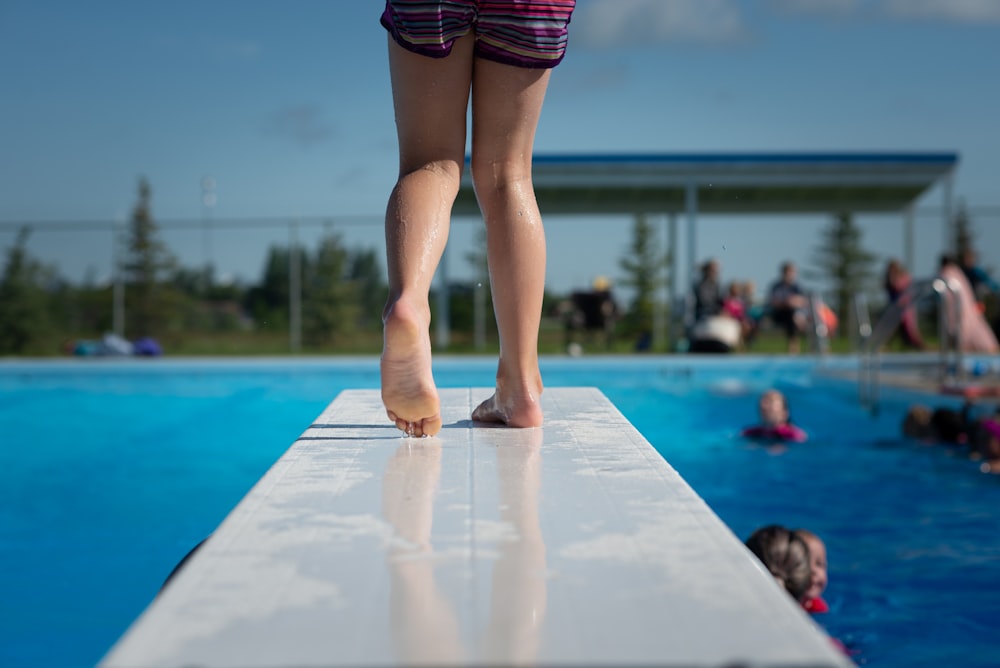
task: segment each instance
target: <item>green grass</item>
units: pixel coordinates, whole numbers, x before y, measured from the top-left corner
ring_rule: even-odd
[[[289,333],[281,331],[240,331],[218,332],[187,331],[173,333],[159,339],[167,356],[261,356],[304,355],[378,355],[382,350],[381,332],[359,332],[322,345],[303,344],[297,353],[292,353]],[[83,339],[100,339],[100,334],[59,333],[36,338],[25,356],[54,357],[70,355],[75,341]],[[630,337],[618,337],[608,349],[602,334],[580,334],[573,339],[581,345],[585,354],[635,354],[635,339]],[[488,332],[486,344],[483,349],[477,349],[471,332],[457,331],[451,333],[447,354],[473,354],[498,355],[499,347],[496,331]],[[565,335],[561,322],[551,319],[544,319],[540,330],[538,348],[542,355],[560,355],[566,353]],[[787,354],[787,342],[782,332],[771,327],[761,331],[750,347],[732,354]],[[852,339],[837,337],[830,341],[830,354],[856,354]],[[887,353],[904,350],[898,341],[886,347]],[[807,341],[803,341],[802,352],[811,352]],[[936,341],[927,339],[929,349],[935,349]],[[656,354],[669,353],[665,348],[651,351]],[[432,340],[436,339],[436,332],[432,332]]]

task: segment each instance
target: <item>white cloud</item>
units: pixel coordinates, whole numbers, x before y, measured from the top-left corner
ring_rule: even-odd
[[[1000,23],[1000,0],[886,0],[884,8],[885,12],[891,16],[903,18],[934,20],[943,20],[967,23]]]
[[[570,31],[574,46],[585,46],[602,48],[673,42],[697,42],[720,43],[742,40],[747,33],[740,9],[733,0],[613,0],[578,5]]]

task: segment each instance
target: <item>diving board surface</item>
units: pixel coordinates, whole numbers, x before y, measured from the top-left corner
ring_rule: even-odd
[[[472,424],[467,416],[492,389],[442,389],[443,430],[436,438],[405,438],[387,420],[377,390],[354,390],[341,393],[254,487],[102,661],[102,666],[193,666],[582,665],[851,665],[687,484],[599,391],[593,388],[550,388],[542,396],[547,422],[540,429],[511,429]]]

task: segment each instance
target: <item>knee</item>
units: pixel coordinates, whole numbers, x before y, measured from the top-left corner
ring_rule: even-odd
[[[424,178],[429,177],[453,186],[457,190],[461,181],[462,164],[451,160],[431,160],[409,165],[401,165],[399,176],[399,181],[403,181],[409,178]]]
[[[474,186],[479,196],[502,195],[513,190],[520,190],[526,185],[531,188],[531,169],[530,158],[525,165],[523,161],[506,159],[500,160],[493,160],[477,159],[474,155],[471,164],[471,174]]]

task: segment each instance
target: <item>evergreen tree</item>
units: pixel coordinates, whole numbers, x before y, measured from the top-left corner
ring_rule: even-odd
[[[862,247],[862,230],[857,226],[851,213],[844,212],[837,215],[827,227],[822,230],[820,245],[814,249],[813,262],[818,269],[816,273],[830,282],[834,298],[834,308],[839,317],[843,318],[848,315],[855,295],[867,288],[874,274],[874,267],[877,257]],[[840,327],[838,334],[843,337],[847,333],[845,327]]]
[[[632,230],[632,236],[627,255],[621,259],[619,265],[627,273],[622,285],[633,290],[633,297],[624,316],[624,324],[628,335],[640,335],[652,332],[657,290],[662,283],[662,273],[669,265],[669,256],[661,252],[655,234],[655,229],[645,214],[636,217]]]
[[[8,250],[6,262],[0,281],[0,353],[11,354],[20,354],[28,351],[33,341],[49,330],[50,321],[46,306],[48,300],[43,285],[45,269],[27,253],[26,246],[31,228],[22,227],[13,246]]]
[[[167,247],[158,236],[158,229],[151,212],[151,189],[146,179],[141,177],[138,189],[138,201],[133,210],[127,236],[126,259],[124,265],[126,289],[126,332],[131,337],[153,336],[163,329],[170,318],[173,301],[161,282],[176,264]]]
[[[288,248],[272,245],[269,250],[260,282],[249,290],[247,294],[245,307],[260,329],[279,330],[287,329],[289,322],[289,310],[290,298],[289,289],[291,256]],[[305,257],[300,257],[302,264],[306,264]],[[299,249],[300,256],[305,254]]]
[[[354,284],[359,308],[358,324],[363,329],[368,330],[381,327],[381,314],[387,298],[388,290],[384,275],[384,271],[379,263],[376,251],[372,249],[357,249],[351,253],[350,258],[349,280]]]
[[[341,242],[339,235],[329,235],[320,241],[315,258],[311,264],[308,272],[303,274],[303,335],[306,342],[315,345],[335,343],[339,336],[355,331],[358,314],[358,301],[347,275],[349,265],[348,254]]]

